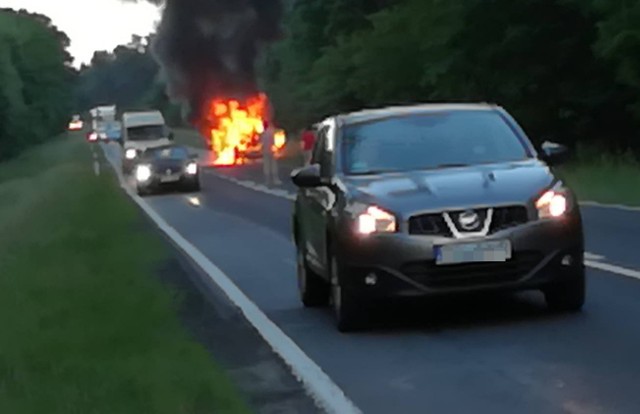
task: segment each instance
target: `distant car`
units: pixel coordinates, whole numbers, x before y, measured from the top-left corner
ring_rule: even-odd
[[[122,117],[121,132],[121,137],[119,141],[122,143],[123,154],[122,165],[122,173],[126,175],[130,174],[134,165],[136,164],[141,153],[150,148],[166,146],[172,144],[173,138],[173,132],[169,129],[161,112],[157,110],[149,110],[151,111],[133,112],[125,112]]]
[[[94,143],[98,142],[99,136],[98,138],[98,133],[94,131],[91,131],[86,134],[86,140],[89,142]]]
[[[299,293],[305,306],[319,306],[332,303],[339,331],[357,329],[367,315],[366,309],[373,299],[504,290],[541,290],[552,310],[579,311],[585,302],[584,240],[581,214],[575,195],[550,167],[567,159],[567,147],[546,142],[537,150],[514,119],[499,106],[479,104],[441,105],[432,104],[364,111],[332,117],[320,124],[311,164],[292,172],[292,180],[299,188],[293,211],[293,235],[297,251]]]
[[[106,138],[111,141],[118,142],[120,142],[122,137],[121,125],[119,121],[115,121],[107,124],[105,129],[106,131]]]
[[[148,148],[137,157],[134,173],[136,184],[138,194],[143,195],[171,188],[181,189],[185,191],[195,192],[200,191],[200,185],[199,168],[196,157],[189,154],[187,148],[182,146],[169,145],[165,146]]]
[[[83,129],[84,125],[83,121],[81,120],[80,115],[74,115],[68,125],[68,130],[71,131],[78,131]]]

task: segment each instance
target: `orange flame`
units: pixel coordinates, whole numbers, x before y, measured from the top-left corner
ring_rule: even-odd
[[[259,136],[263,131],[263,123],[268,105],[266,94],[260,94],[247,100],[244,104],[232,99],[213,99],[210,105],[207,120],[212,126],[210,130],[211,148],[216,155],[214,165],[232,165],[236,163],[238,155],[250,149],[259,148]],[[284,131],[278,131],[274,138],[275,152],[284,146],[286,139]]]

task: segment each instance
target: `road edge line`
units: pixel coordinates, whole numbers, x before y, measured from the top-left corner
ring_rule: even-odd
[[[262,337],[290,368],[293,374],[303,385],[307,392],[319,407],[332,414],[358,414],[362,413],[346,395],[316,363],[288,336],[272,321],[237,287],[229,277],[172,227],[141,198],[128,188],[120,172],[102,147],[105,157],[114,170],[124,191],[175,244],[196,263],[242,313],[245,318],[258,332]]]
[[[624,211],[635,212],[640,212],[640,207],[630,206],[619,204],[610,204],[593,201],[584,200],[586,201],[579,201],[579,205],[587,207],[595,207],[607,209],[615,209]]]
[[[640,280],[640,271],[635,270],[611,264],[605,262],[601,262],[590,260],[584,260],[585,266],[615,274],[632,278]]]

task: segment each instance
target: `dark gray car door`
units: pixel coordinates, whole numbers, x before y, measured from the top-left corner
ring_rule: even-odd
[[[317,233],[319,215],[318,212],[317,193],[316,189],[310,188],[302,188],[298,191],[300,195],[298,215],[301,234],[307,261],[317,272],[322,270],[321,254],[317,250],[318,246]],[[316,135],[316,141],[312,153],[310,164],[320,164],[321,157],[320,152],[324,145],[324,136],[323,131],[319,130]]]

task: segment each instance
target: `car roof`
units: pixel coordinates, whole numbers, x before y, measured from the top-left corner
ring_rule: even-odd
[[[392,117],[408,115],[423,114],[446,111],[493,111],[501,108],[498,105],[486,103],[428,103],[424,104],[393,106],[381,108],[364,109],[359,111],[338,115],[337,118],[344,124],[353,124]]]
[[[161,112],[156,110],[151,111],[125,112],[122,117],[123,123],[126,127],[144,126],[157,125],[164,125],[165,121],[163,116]]]

